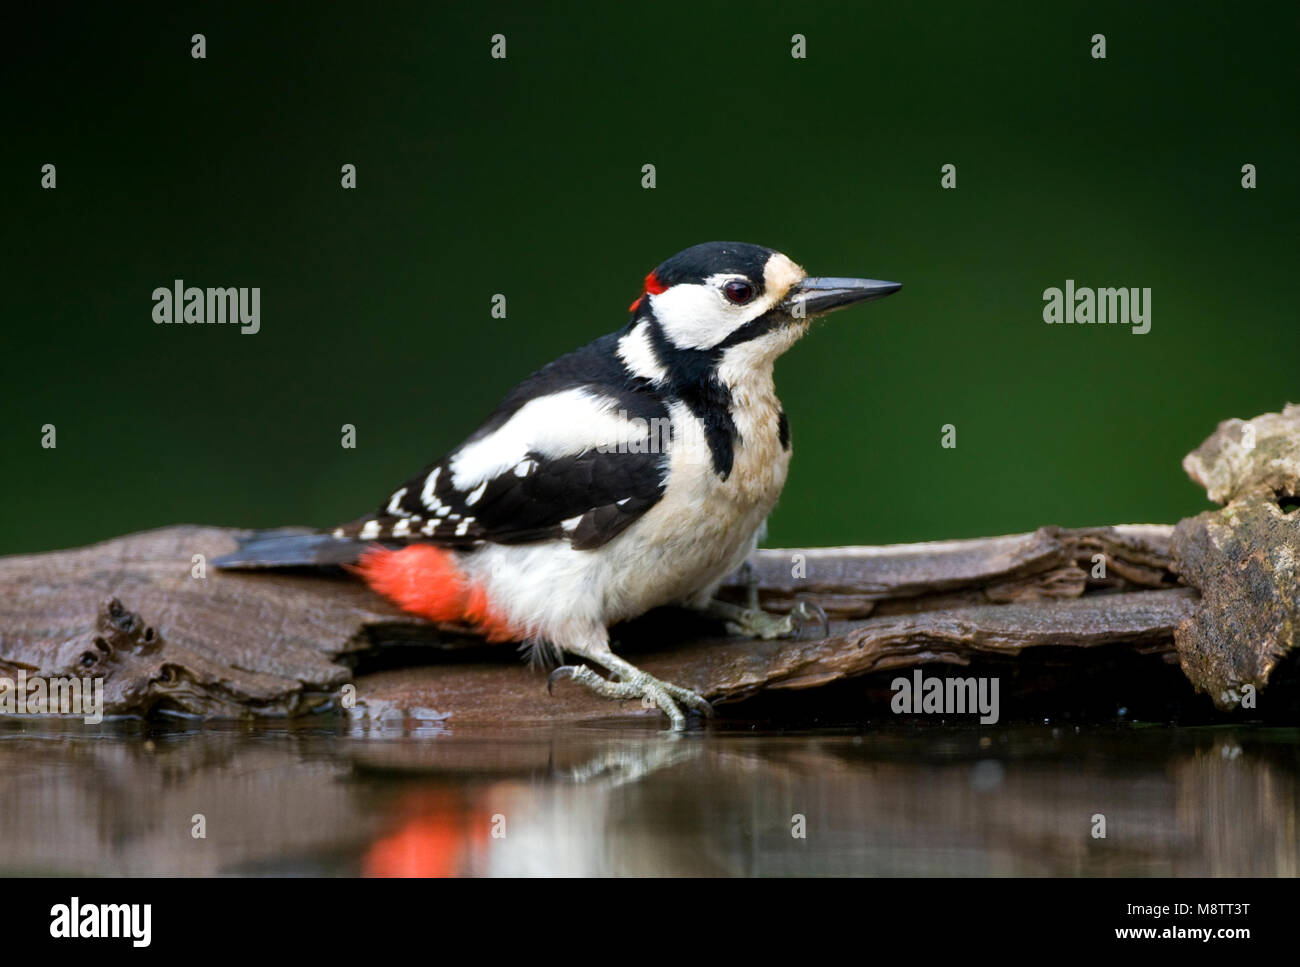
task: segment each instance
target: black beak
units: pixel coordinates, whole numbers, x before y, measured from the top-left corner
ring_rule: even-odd
[[[901,283],[865,279],[816,277],[804,279],[793,288],[782,305],[786,312],[795,318],[810,317],[822,314],[851,305],[880,299],[896,292],[902,287]]]

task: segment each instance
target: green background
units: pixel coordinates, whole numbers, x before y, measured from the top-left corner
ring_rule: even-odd
[[[587,6],[391,4],[58,8],[5,16],[2,178],[4,492],[0,553],[58,548],[179,521],[244,526],[329,525],[370,510],[413,471],[458,443],[517,380],[556,355],[621,326],[644,273],[675,251],[703,240],[738,239],[779,247],[813,273],[902,280],[901,295],[829,318],[777,365],[778,385],[794,431],[795,462],[768,544],[880,543],[1015,532],[1040,526],[1175,520],[1207,506],[1179,463],[1223,418],[1269,412],[1300,396],[1300,339],[1296,336],[1297,112],[1296,4],[1048,4],[1037,10],[951,2],[798,10],[792,4],[661,3]],[[262,287],[262,331],[153,324],[151,291],[180,277],[189,285]],[[1070,277],[1082,285],[1152,287],[1153,330],[1044,325],[1042,291]],[[207,34],[207,60],[190,59],[191,33]],[[508,59],[488,57],[494,32],[508,36]],[[958,189],[940,190],[942,164],[958,166]],[[40,166],[57,164],[58,188],[40,189]],[[340,188],[341,164],[357,165],[358,189]],[[490,297],[508,295],[508,319],[490,318]],[[1259,188],[1242,190],[1240,167],[1257,164]],[[356,424],[358,448],[339,447],[341,424]],[[1108,59],[1090,57],[1092,33],[1107,35]],[[789,56],[794,32],[807,35],[807,60]],[[642,164],[657,165],[658,188],[640,188]],[[942,424],[957,425],[957,449],[940,448]],[[57,450],[39,446],[44,423],[57,425]]]

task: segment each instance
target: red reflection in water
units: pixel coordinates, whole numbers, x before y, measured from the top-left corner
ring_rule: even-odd
[[[394,831],[373,841],[362,859],[362,874],[368,877],[454,877],[462,874],[465,861],[474,850],[488,839],[491,819],[489,814],[468,808],[455,796],[442,793],[422,793],[405,798],[395,811],[407,816]]]

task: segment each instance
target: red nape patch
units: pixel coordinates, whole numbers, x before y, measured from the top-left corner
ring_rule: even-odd
[[[645,277],[642,295],[637,298],[629,307],[629,312],[636,312],[640,307],[648,294],[659,294],[665,291],[669,287],[660,281],[653,271]]]
[[[659,294],[665,291],[668,287],[658,279],[653,271],[645,277],[644,284],[644,292],[650,294]]]
[[[363,553],[356,570],[372,589],[400,606],[403,610],[438,622],[471,624],[478,628],[489,641],[503,641],[518,637],[503,618],[491,610],[483,587],[468,584],[464,573],[457,567],[453,552],[426,544],[415,544],[395,551],[374,546]]]

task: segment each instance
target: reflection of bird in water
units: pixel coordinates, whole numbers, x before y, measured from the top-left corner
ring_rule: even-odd
[[[693,742],[673,741],[676,736],[632,744],[619,742],[610,744],[602,751],[580,765],[565,770],[557,769],[556,774],[578,783],[591,783],[601,779],[601,784],[613,788],[639,780],[661,769],[692,759],[701,753],[703,746]]]
[[[515,778],[486,783],[478,794],[457,794],[443,790],[420,790],[398,800],[394,811],[400,815],[396,828],[373,841],[362,858],[362,875],[373,877],[447,877],[489,874],[559,875],[588,873],[600,868],[600,859],[586,848],[601,842],[608,793],[667,767],[692,759],[704,751],[702,744],[657,735],[646,741],[617,740],[601,744],[575,766],[557,765],[553,751],[548,775],[559,782],[553,787],[560,800],[571,804],[565,811],[538,806],[553,797],[538,797],[535,785],[522,786]],[[574,854],[563,861],[557,856],[556,843],[568,843]],[[558,750],[564,759],[574,758],[570,749]]]
[[[366,851],[362,860],[362,875],[369,877],[451,877],[463,875],[473,852],[489,839],[492,818],[490,814],[468,806],[464,796],[446,791],[423,791],[400,800],[398,810],[407,816],[396,829],[375,840]]]

